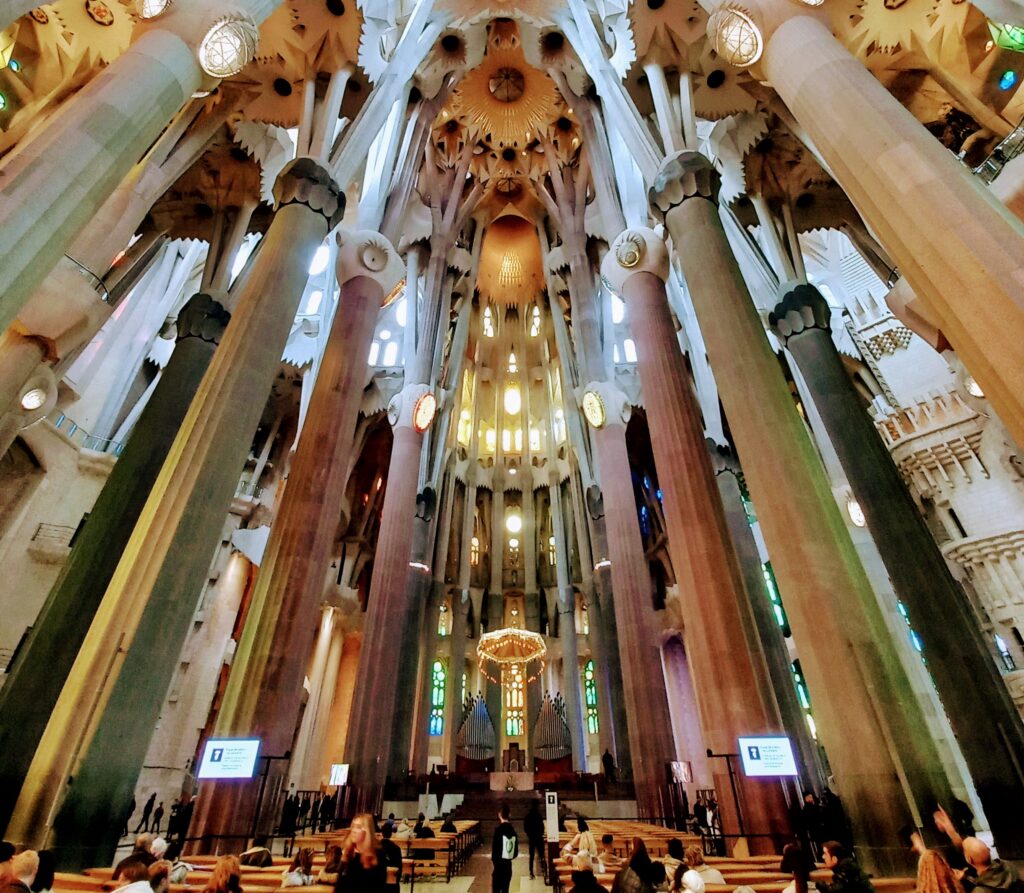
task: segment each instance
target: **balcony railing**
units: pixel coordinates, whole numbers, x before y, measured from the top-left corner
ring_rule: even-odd
[[[123,442],[96,436],[91,434],[62,412],[54,411],[47,418],[56,430],[62,431],[66,436],[81,448],[120,456],[126,446]]]

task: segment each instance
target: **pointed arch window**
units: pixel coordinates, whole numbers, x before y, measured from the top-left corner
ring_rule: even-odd
[[[588,660],[584,666],[583,673],[587,728],[589,734],[597,734],[599,730],[599,724],[595,669],[593,660]]]
[[[447,677],[447,669],[444,662],[440,659],[436,659],[432,664],[431,689],[431,711],[429,721],[429,735],[438,736],[443,733],[444,721],[445,692]]]

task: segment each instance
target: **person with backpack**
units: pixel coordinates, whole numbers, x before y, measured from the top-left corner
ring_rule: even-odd
[[[498,814],[499,824],[495,830],[492,842],[492,850],[491,857],[493,865],[492,880],[492,893],[508,893],[512,877],[513,860],[518,856],[518,838],[515,829],[509,820],[510,810],[508,804],[502,804]]]

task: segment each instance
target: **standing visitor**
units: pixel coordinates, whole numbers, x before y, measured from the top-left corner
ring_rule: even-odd
[[[155,835],[160,833],[160,828],[164,814],[164,806],[163,801],[160,801],[153,814],[153,824],[152,831]]]
[[[144,805],[141,820],[135,831],[136,835],[142,831],[149,832],[150,818],[153,811],[157,795],[154,791]]]
[[[524,831],[528,841],[529,857],[529,875],[532,880],[535,876],[534,871],[534,855],[538,857],[540,868],[543,872],[545,867],[544,852],[544,821],[539,808],[540,804],[539,800],[534,800],[524,820]]]
[[[56,859],[52,850],[40,850],[38,854],[38,866],[34,880],[30,886],[32,893],[50,893],[54,885],[55,877]]]
[[[121,834],[122,837],[128,836],[129,832],[128,826],[136,808],[137,804],[135,797],[133,795],[126,813]]]
[[[335,889],[336,893],[385,893],[387,878],[386,856],[383,850],[377,845],[375,824],[372,815],[363,812],[354,818],[343,846],[341,869]]]
[[[503,804],[498,812],[499,826],[495,829],[492,845],[491,859],[493,864],[492,879],[492,893],[509,893],[509,889],[513,871],[513,861],[518,855],[518,840],[516,832],[509,819],[510,811],[508,804]]]
[[[607,783],[614,783],[616,780],[616,769],[614,759],[607,747],[602,757],[602,765]]]

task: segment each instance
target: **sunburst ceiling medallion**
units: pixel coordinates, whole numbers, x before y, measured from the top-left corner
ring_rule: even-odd
[[[540,133],[557,114],[559,99],[555,85],[547,75],[528,64],[520,48],[500,48],[492,44],[483,62],[463,79],[453,98],[453,115],[464,121],[476,139],[488,138],[493,145],[519,147],[527,144]]]

